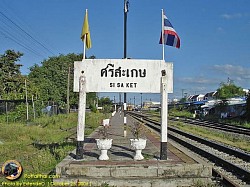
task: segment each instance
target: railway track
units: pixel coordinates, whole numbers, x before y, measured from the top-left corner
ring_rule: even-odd
[[[224,183],[227,183],[227,186],[242,186],[250,184],[250,154],[246,153],[243,151],[229,147],[220,143],[218,143],[182,131],[176,128],[168,127],[168,137],[174,141],[186,147],[210,162],[214,164],[213,170],[213,174],[221,177]],[[160,132],[160,122],[150,119],[148,115],[144,115],[139,113],[134,113],[130,112],[127,114],[136,119],[144,122],[148,126],[158,132]]]
[[[231,124],[215,122],[211,121],[195,119],[191,118],[179,117],[171,117],[170,115],[169,120],[174,121],[180,121],[189,124],[205,127],[219,130],[231,133],[236,133],[242,135],[249,136],[250,139],[250,128],[239,126],[231,125]],[[152,116],[160,119],[160,116],[158,115],[142,114],[146,117],[150,117]]]
[[[181,121],[185,123],[193,124],[194,125],[206,127],[220,130],[233,133],[237,133],[238,134],[250,136],[250,128],[243,127],[231,125],[230,124],[214,122],[210,121],[193,119],[189,118],[183,118],[177,117],[179,118],[173,118],[173,117],[169,119],[175,121]]]

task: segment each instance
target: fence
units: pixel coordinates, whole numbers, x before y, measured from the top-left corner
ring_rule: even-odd
[[[31,121],[37,117],[43,115],[50,115],[48,116],[56,115],[62,113],[66,113],[66,109],[63,109],[59,108],[58,104],[54,102],[50,101],[47,102],[39,101],[28,100],[26,104],[26,100],[0,100],[0,121],[5,122],[27,121]]]

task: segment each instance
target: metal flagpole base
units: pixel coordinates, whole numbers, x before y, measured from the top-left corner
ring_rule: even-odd
[[[83,147],[84,141],[77,141],[76,154],[76,160],[80,160],[83,159]]]
[[[160,160],[167,160],[167,142],[161,142],[160,158]]]

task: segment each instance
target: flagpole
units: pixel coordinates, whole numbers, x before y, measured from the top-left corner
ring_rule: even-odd
[[[87,35],[86,37],[87,34],[84,35],[83,46],[83,59],[85,59],[86,53],[86,39]],[[85,17],[87,15],[88,11],[88,9],[86,9],[85,12]]]
[[[84,35],[83,46],[83,56],[82,60],[84,60],[86,55],[86,34]]]
[[[162,10],[162,33],[161,31],[162,37],[161,35],[162,39],[162,58],[165,62],[165,49],[164,44],[165,46],[164,35],[164,15],[163,17],[164,13],[163,8]]]

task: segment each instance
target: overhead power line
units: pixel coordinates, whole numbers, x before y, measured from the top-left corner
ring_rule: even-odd
[[[21,46],[27,50],[38,56],[41,56],[42,58],[42,55],[38,53],[34,50],[33,49],[28,47],[24,45],[19,41],[18,42],[18,38],[17,40],[13,35],[9,34],[11,37],[7,36],[5,33],[0,30],[0,32],[4,37],[9,39]]]
[[[4,18],[10,22],[20,30],[24,33],[36,43],[46,50],[47,51],[52,54],[55,55],[53,52],[40,42],[27,32],[23,29],[21,27],[8,17],[2,12],[0,10],[0,13]]]
[[[0,32],[4,37],[12,41],[20,46],[21,46],[26,49],[30,52],[38,56],[44,57],[37,51],[35,46],[34,44],[30,45],[30,41],[24,39],[27,39],[22,34],[18,35],[20,31],[18,29],[16,32],[16,28],[8,22],[6,24],[6,20],[2,20],[4,24],[2,24],[1,23],[0,28],[2,32]],[[32,42],[33,44],[33,41]]]

